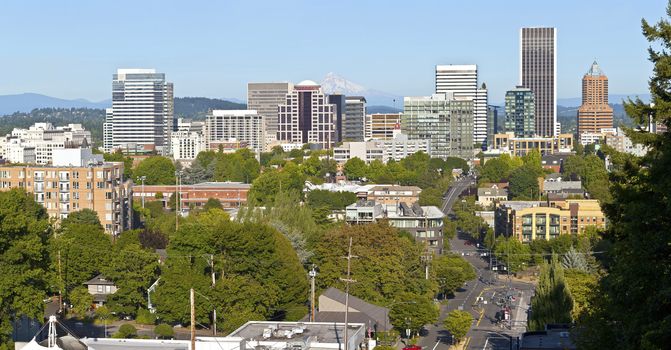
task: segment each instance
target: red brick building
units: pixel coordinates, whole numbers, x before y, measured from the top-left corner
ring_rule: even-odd
[[[204,205],[209,198],[214,198],[219,200],[224,208],[237,208],[241,205],[247,203],[247,195],[251,186],[252,185],[235,182],[206,182],[192,185],[181,185],[179,191],[182,204],[182,210],[187,210],[192,206],[199,207]],[[141,184],[135,184],[132,189],[137,192],[133,193],[133,199],[139,204],[143,197],[148,201],[155,201],[158,193],[162,194],[162,201],[167,202],[172,194],[178,191],[176,185],[145,185],[143,189]]]

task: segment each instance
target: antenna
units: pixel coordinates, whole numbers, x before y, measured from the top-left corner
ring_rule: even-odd
[[[347,278],[340,278],[341,281],[345,282],[346,287],[345,294],[346,292],[345,307],[345,318],[344,341],[344,350],[348,350],[348,323],[349,301],[349,287],[351,283],[356,283],[357,281],[350,278],[351,276],[351,258],[358,258],[358,256],[354,256],[351,254],[352,242],[352,237],[350,237],[349,242],[348,255],[342,258],[347,259]]]

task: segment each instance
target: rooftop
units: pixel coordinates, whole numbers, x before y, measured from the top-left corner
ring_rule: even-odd
[[[105,279],[105,278],[101,273],[90,280],[86,282],[82,283],[85,285],[115,285],[115,283],[109,280]]]
[[[540,331],[523,333],[520,343],[520,349],[546,349],[553,350],[576,349],[576,347],[571,340],[569,332],[566,330],[549,330],[545,331]]]
[[[304,340],[305,342],[332,343],[339,344],[342,340],[344,332],[344,323],[335,324],[332,322],[286,322],[261,321],[250,321],[233,332],[228,336],[235,337],[239,337],[248,340],[273,341]],[[356,332],[361,332],[363,337],[364,325],[359,323],[350,323],[349,326],[350,333],[349,337],[353,337]],[[272,332],[267,331],[272,328]]]
[[[478,188],[478,192],[477,193],[478,197],[483,196],[488,196],[507,197],[508,193],[508,192],[505,188],[500,189],[496,187],[486,187],[484,188]]]

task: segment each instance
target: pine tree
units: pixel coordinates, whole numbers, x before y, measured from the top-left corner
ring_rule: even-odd
[[[668,196],[671,191],[671,134],[667,131],[658,134],[637,130],[627,130],[628,136],[636,143],[641,143],[649,148],[645,157],[610,157],[616,161],[610,179],[613,201],[605,207],[605,212],[611,223],[604,237],[613,243],[608,256],[610,263],[608,273],[594,291],[591,303],[594,307],[580,323],[578,342],[581,349],[666,349],[671,342],[671,245],[671,201]],[[671,128],[671,24],[667,18],[653,25],[642,19],[643,34],[652,45],[649,49],[649,59],[654,66],[649,85],[653,105],[645,103],[639,99],[625,103],[625,110],[639,125],[646,126],[651,121]],[[671,2],[667,7],[666,14],[671,18]]]
[[[557,256],[553,254],[550,264],[545,261],[541,267],[541,272],[538,285],[536,289],[535,295],[531,302],[532,306],[532,312],[528,324],[530,330],[543,330],[546,324],[563,323],[572,323],[571,312],[573,308],[573,298],[565,281],[562,267]]]

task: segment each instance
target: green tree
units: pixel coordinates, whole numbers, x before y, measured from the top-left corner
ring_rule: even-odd
[[[431,265],[432,273],[438,284],[440,292],[447,296],[452,295],[458,288],[462,287],[464,283],[477,277],[473,268],[473,266],[461,257],[453,254],[448,255],[443,255],[434,258]]]
[[[253,204],[264,205],[268,205],[274,201],[275,197],[278,193],[295,193],[301,195],[305,181],[305,176],[297,165],[289,161],[282,169],[273,169],[267,170],[257,178],[253,182],[248,198],[250,198]]]
[[[503,180],[508,178],[512,170],[507,162],[500,158],[495,158],[487,161],[480,169],[479,173],[481,182],[499,182]]]
[[[114,333],[112,337],[115,338],[127,339],[128,338],[135,338],[137,335],[137,331],[136,327],[131,324],[126,323],[121,325],[116,333]]]
[[[320,268],[320,277],[317,281],[319,290],[331,287],[345,288],[340,280],[346,269],[346,259],[341,258],[347,255],[349,238],[353,238],[352,254],[359,257],[351,263],[352,276],[359,282],[350,286],[350,293],[369,302],[381,304],[390,303],[396,300],[406,300],[400,297],[405,293],[423,296],[431,300],[437,290],[437,286],[433,280],[424,280],[424,268],[420,258],[423,251],[423,246],[415,242],[414,238],[403,235],[396,229],[384,222],[366,225],[340,226],[334,228],[325,233],[315,247],[315,255],[312,261]]]
[[[469,312],[458,310],[454,310],[449,312],[444,322],[445,329],[447,329],[457,342],[457,343],[464,339],[470,328],[473,322],[473,316]]]
[[[366,177],[368,168],[365,162],[357,157],[353,157],[348,160],[344,165],[343,170],[348,179],[357,180],[361,179]]]
[[[136,177],[146,176],[145,185],[169,185],[175,183],[175,166],[171,159],[161,156],[152,156],[140,161],[132,173]]]
[[[133,160],[131,157],[123,155],[122,150],[117,150],[113,153],[103,153],[103,159],[107,162],[124,162],[124,179],[131,179],[136,180],[132,178],[133,170]]]
[[[326,207],[331,210],[344,210],[346,206],[356,202],[357,198],[356,194],[349,192],[334,192],[326,190],[312,190],[307,195],[307,204],[314,209],[322,207]]]
[[[397,331],[404,333],[406,329],[410,329],[411,333],[417,334],[422,327],[427,324],[436,322],[438,318],[439,314],[438,308],[431,299],[411,293],[402,293],[398,295],[398,300],[409,301],[393,305],[389,313],[390,321]]]
[[[69,296],[70,302],[73,306],[73,310],[77,315],[81,317],[85,317],[87,312],[90,310],[94,300],[93,296],[89,293],[87,288],[83,286],[78,286],[71,291]]]
[[[671,342],[671,269],[671,225],[668,195],[671,191],[669,172],[671,161],[671,133],[653,134],[628,129],[627,134],[633,142],[649,147],[645,157],[628,157],[619,159],[624,163],[615,164],[610,175],[612,201],[603,208],[610,221],[603,240],[611,242],[608,270],[591,297],[592,309],[581,323],[578,345],[585,349],[666,349]],[[671,126],[671,97],[668,92],[671,81],[671,55],[667,49],[671,44],[670,32],[671,2],[666,8],[666,16],[654,25],[642,20],[643,34],[652,45],[648,50],[649,58],[653,65],[653,74],[648,80],[653,106],[639,99],[625,103],[625,110],[637,125],[648,125],[648,118],[667,127]]]
[[[550,263],[543,262],[535,294],[531,301],[531,306],[533,311],[530,316],[528,322],[529,329],[533,331],[546,329],[544,325],[556,323],[570,323],[573,321],[571,314],[573,307],[573,298],[564,277],[563,269],[560,264],[557,255],[553,255]]]
[[[515,238],[511,237],[507,238],[500,236],[496,241],[494,252],[498,260],[504,262],[508,269],[513,273],[522,270],[529,261],[531,252],[529,246],[524,244]]]
[[[169,325],[164,323],[158,325],[154,328],[154,332],[157,337],[161,339],[170,339],[174,336],[174,332],[173,328]]]
[[[67,217],[61,221],[61,227],[66,227],[71,224],[82,224],[91,225],[103,230],[103,227],[100,221],[97,213],[93,210],[86,208],[81,210],[70,213]]]
[[[95,318],[96,319],[100,321],[106,326],[109,321],[114,319],[114,315],[111,312],[106,306],[102,305],[97,307],[94,314]]]
[[[56,283],[62,281],[65,293],[82,284],[101,272],[102,268],[108,263],[111,258],[110,254],[112,246],[110,236],[104,233],[102,226],[76,223],[67,223],[61,226],[61,233],[51,239],[50,245],[51,267]],[[60,254],[61,275],[57,275],[58,267],[58,258]]]
[[[138,308],[146,308],[146,291],[156,279],[158,274],[158,254],[142,249],[139,244],[133,243],[122,247],[116,246],[112,253],[112,258],[107,265],[102,268],[102,272],[109,280],[114,281],[118,288],[117,292],[108,297],[108,307],[113,311],[125,315],[135,315]]]
[[[22,189],[14,189],[4,192],[0,192],[0,277],[0,333],[0,348],[13,349],[11,320],[24,316],[33,319],[42,319],[44,305],[42,301],[47,289],[46,273],[48,260],[47,255],[47,237],[50,232],[50,227],[46,210]]]
[[[574,320],[578,320],[582,318],[584,314],[590,312],[592,308],[590,301],[590,296],[593,291],[597,290],[598,279],[598,275],[581,270],[569,269],[564,269],[564,278],[574,300],[573,308],[571,312],[571,316]]]
[[[223,209],[221,202],[218,199],[214,198],[209,198],[208,200],[203,207],[203,210],[218,209]]]
[[[538,179],[540,175],[535,168],[528,165],[525,165],[512,171],[509,182],[509,190],[513,199],[520,200],[532,200],[538,198],[540,194]]]

